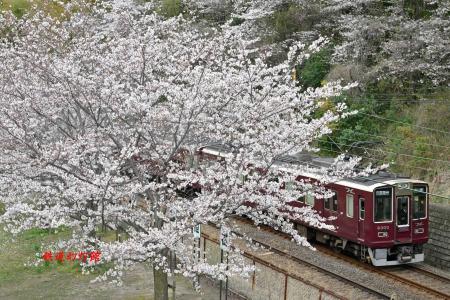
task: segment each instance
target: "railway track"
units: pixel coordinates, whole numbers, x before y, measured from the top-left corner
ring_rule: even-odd
[[[319,272],[335,279],[344,284],[362,291],[372,296],[377,299],[391,299],[391,296],[383,293],[366,285],[357,282],[348,278],[342,277],[341,275],[331,271],[325,268],[307,261],[298,257],[294,256],[289,253],[257,240],[253,240],[255,244],[271,252],[280,256],[288,259],[299,264],[315,270]],[[320,287],[328,293],[334,293],[336,292],[325,287]],[[247,257],[252,256],[251,259],[256,257],[248,253],[244,253]],[[232,232],[241,238],[243,235],[237,232]],[[206,235],[205,238],[211,239],[212,238]],[[342,299],[346,299],[346,297],[339,297]]]
[[[432,272],[419,267],[414,265],[406,265],[405,267],[412,269],[416,272],[424,274],[430,277],[432,277],[443,282],[445,284],[449,285],[450,288],[450,277],[446,277]]]
[[[436,296],[445,298],[450,299],[450,279],[448,278],[432,272],[412,265],[404,265],[406,266],[384,268],[383,271],[387,272],[394,276],[401,277],[406,280],[413,282],[422,286],[426,286],[433,289]]]
[[[388,278],[407,285],[440,299],[450,299],[450,293],[449,282],[447,278],[434,273],[413,267],[414,266],[405,265],[393,267],[375,267],[366,263],[361,262],[352,257],[349,257],[344,254],[335,252],[321,245],[315,245],[316,249],[323,253],[345,261],[355,266]],[[424,276],[419,276],[416,274],[427,274],[427,280],[424,280]],[[442,281],[446,282],[444,285]]]
[[[356,267],[361,268],[367,271],[383,276],[414,288],[440,299],[450,299],[450,279],[427,270],[410,265],[404,265],[393,267],[375,267],[366,263],[361,262],[353,257],[350,257],[342,253],[338,253],[322,244],[315,244],[314,247],[320,252],[351,264]],[[290,236],[284,233],[278,231],[268,226],[260,226],[261,230],[277,235],[287,240],[291,240]],[[248,219],[243,218],[239,218],[239,221],[253,225]],[[271,248],[273,252],[275,250]],[[294,256],[293,259],[297,259]],[[387,295],[381,295],[385,297]]]

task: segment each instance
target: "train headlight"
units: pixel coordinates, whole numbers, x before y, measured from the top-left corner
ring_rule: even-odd
[[[420,234],[424,233],[424,228],[417,228],[415,229],[414,230],[415,235],[416,234]]]
[[[388,232],[386,231],[380,231],[382,232],[378,232],[378,237],[383,238],[388,237]]]

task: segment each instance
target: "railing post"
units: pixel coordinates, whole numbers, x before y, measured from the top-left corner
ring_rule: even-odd
[[[284,289],[284,300],[287,300],[287,290],[288,280],[288,276],[289,275],[285,274],[285,278]]]

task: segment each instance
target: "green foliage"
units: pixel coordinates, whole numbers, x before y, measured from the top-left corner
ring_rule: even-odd
[[[357,114],[349,117],[336,124],[331,135],[323,137],[319,142],[323,155],[332,156],[347,151],[351,154],[362,156],[364,162],[373,164],[390,163],[390,171],[403,174],[430,182],[435,193],[446,195],[450,192],[448,186],[436,184],[436,178],[444,178],[448,172],[448,165],[438,160],[450,161],[450,155],[448,150],[450,146],[450,140],[447,135],[442,132],[448,132],[450,116],[449,102],[450,92],[449,88],[438,88],[430,86],[428,82],[416,80],[410,82],[393,79],[386,79],[371,83],[366,83],[360,91],[354,91],[332,100],[336,102],[346,102],[351,109],[396,121],[382,120],[365,115]],[[436,198],[432,201],[442,201],[442,199]],[[437,100],[433,103],[430,99]],[[422,129],[431,128],[435,130]]]
[[[282,41],[286,39],[296,32],[301,31],[302,27],[299,16],[301,12],[300,7],[293,5],[289,5],[291,6],[281,8],[280,10],[276,12],[269,18],[268,22],[270,27],[272,27],[275,32],[275,36],[273,37],[275,41]]]
[[[29,266],[25,264],[35,257],[36,253],[40,253],[47,250],[41,246],[60,240],[64,240],[70,237],[71,231],[67,228],[63,226],[56,229],[45,229],[35,228],[25,231],[14,238],[14,241],[10,240],[14,237],[7,233],[0,227],[0,245],[2,245],[0,253],[0,283],[11,284],[17,280],[21,282],[28,278],[32,277],[38,274],[47,273],[58,274],[61,281],[70,274],[81,274],[81,268],[78,261],[65,261],[62,263],[54,261],[50,262],[45,262],[37,266]],[[91,269],[91,274],[88,278],[93,279],[95,275],[99,275],[106,271],[111,264],[106,265],[99,265]]]
[[[217,2],[213,9],[199,13],[199,17],[207,22],[213,26],[224,24],[231,19],[231,26],[236,26],[241,24],[246,20],[238,17],[232,17],[231,15],[233,11],[232,1],[223,1],[219,4]]]
[[[230,26],[237,26],[242,24],[242,23],[246,20],[241,18],[235,17],[233,17],[232,22],[231,20]]]
[[[38,252],[41,251],[41,245],[39,244],[33,243],[32,246],[34,251]]]
[[[30,0],[4,0],[0,2],[0,11],[4,11],[8,10],[12,11],[15,16],[19,18],[23,17],[23,15],[33,9],[32,4],[37,7],[38,10],[48,13],[48,15],[58,19],[62,19],[68,17],[61,3],[66,3],[71,0],[55,1],[34,1],[34,3]],[[76,6],[73,8],[73,12],[79,11]],[[96,0],[86,0],[86,2],[92,2]]]
[[[433,169],[433,161],[426,158],[433,157],[432,146],[430,139],[430,135],[418,132],[413,126],[404,125],[395,127],[390,125],[391,140],[387,141],[386,147],[390,152],[386,155],[389,160],[395,161],[395,163],[392,167],[392,171],[407,174],[414,174],[414,177],[419,177],[425,179],[430,175],[436,175],[428,173],[428,169]],[[412,156],[399,155],[399,153],[411,155]]]
[[[27,0],[3,0],[0,9],[3,10],[11,10],[16,17],[21,18],[26,12],[29,8],[30,4]]]
[[[179,15],[183,12],[183,8],[182,1],[180,0],[162,0],[161,5],[159,12],[162,15],[169,18],[170,17],[174,17]]]
[[[49,236],[51,233],[49,229],[33,228],[22,233],[22,238],[25,240],[32,240],[38,238],[38,239],[45,236]]]
[[[424,0],[403,0],[403,9],[404,11],[410,18],[417,19],[429,17],[431,14],[430,10],[427,9],[426,5]]]
[[[338,122],[333,129],[333,133],[320,139],[319,144],[323,154],[334,156],[344,151],[348,151],[353,154],[362,155],[367,151],[364,149],[380,143],[379,139],[373,137],[372,135],[380,132],[381,128],[380,124],[377,120],[369,118],[361,114],[354,114]],[[369,102],[362,105],[360,103],[354,104],[350,104],[350,110],[365,112],[373,111],[375,103]],[[342,98],[338,98],[333,100],[336,102],[342,102]]]
[[[329,48],[325,48],[320,51],[314,54],[302,65],[296,66],[296,71],[297,77],[299,84],[305,88],[312,87],[316,88],[321,86],[324,79],[330,70],[331,66],[330,59],[331,61],[331,51]]]

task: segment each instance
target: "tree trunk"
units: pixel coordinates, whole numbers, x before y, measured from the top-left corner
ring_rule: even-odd
[[[164,271],[160,269],[156,270],[154,266],[153,268],[154,284],[154,299],[157,300],[168,300],[168,278],[167,273],[163,272]]]

